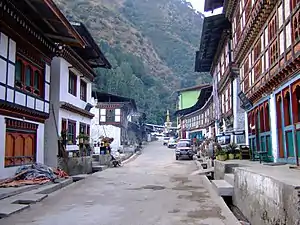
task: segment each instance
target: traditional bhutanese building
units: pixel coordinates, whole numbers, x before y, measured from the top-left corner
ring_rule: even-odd
[[[18,166],[35,162],[44,163],[44,124],[50,113],[50,82],[51,78],[50,69],[51,60],[56,54],[58,43],[62,44],[75,45],[80,47],[84,47],[84,42],[75,30],[51,0],[43,0],[39,1],[31,0],[26,1],[10,0],[0,0],[0,7],[0,112],[0,178],[9,176],[13,174]]]
[[[231,141],[240,144],[244,144],[245,140],[244,129],[244,110],[240,108],[240,103],[238,96],[240,89],[238,73],[238,69],[233,60],[232,55],[231,32],[231,25],[228,19],[225,15],[225,12],[220,14],[204,18],[200,48],[196,54],[195,71],[198,72],[209,72],[213,77],[213,95],[214,113],[216,136],[224,135],[228,135],[231,137]],[[211,7],[206,0],[205,6],[205,10],[211,9]]]
[[[195,137],[201,139],[205,136],[210,136],[214,132],[211,126],[214,119],[213,117],[209,118],[207,115],[213,111],[213,107],[211,99],[212,89],[212,85],[199,85],[197,91],[198,89],[197,96],[197,101],[189,107],[181,109],[176,111],[175,114],[179,119],[180,129],[180,138],[189,138],[191,139]],[[187,95],[184,99],[181,95],[180,102],[185,101],[191,101]],[[189,90],[195,90],[192,88],[182,89],[181,92]]]
[[[295,163],[299,157],[300,149],[300,75],[299,71],[300,69],[300,0],[271,0],[267,1],[253,0],[230,0],[226,1],[212,0],[211,5],[216,4],[218,1],[223,7],[223,11],[226,17],[232,25],[232,56],[235,64],[239,69],[239,74],[241,90],[239,95],[243,103],[242,107],[246,110],[245,115],[245,120],[246,140],[253,152],[266,152],[269,160],[272,161]]]
[[[139,130],[138,126],[134,123],[133,118],[138,116],[136,103],[134,99],[124,97],[102,92],[95,92],[95,90],[92,94],[93,100],[93,107],[91,111],[96,116],[92,119],[91,136],[92,140],[96,148],[100,146],[98,144],[101,136],[107,137],[114,138],[111,148],[115,151],[127,144],[131,144],[128,142],[136,143],[136,131]]]
[[[94,68],[111,68],[110,64],[98,46],[90,33],[87,29],[84,24],[77,22],[71,22],[71,24],[84,41],[86,47],[82,48],[74,46],[62,46],[58,52],[56,57],[54,57],[51,63],[51,84],[50,105],[51,111],[50,116],[45,125],[45,162],[48,166],[57,167],[58,145],[54,145],[57,141],[58,135],[66,138],[66,151],[71,152],[79,151],[78,136],[83,135],[90,136],[91,122],[94,115],[90,111],[93,106],[92,95],[92,83],[96,75]],[[59,133],[55,132],[57,127]]]

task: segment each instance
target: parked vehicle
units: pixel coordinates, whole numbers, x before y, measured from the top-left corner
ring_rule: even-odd
[[[175,139],[174,138],[170,138],[167,145],[168,148],[175,148],[177,144]]]
[[[163,145],[167,145],[169,140],[170,140],[170,137],[164,137],[163,141]]]
[[[189,159],[193,159],[194,152],[191,144],[191,141],[183,140],[181,139],[177,144],[177,146],[175,152],[176,160],[179,160],[180,157],[185,156],[189,157]]]

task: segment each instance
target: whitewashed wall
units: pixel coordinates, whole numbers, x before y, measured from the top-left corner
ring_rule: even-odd
[[[0,156],[1,154],[0,161],[0,179],[5,178],[6,178],[13,175],[18,167],[13,167],[5,168],[4,165],[5,149],[6,133],[6,129],[5,118],[9,118],[17,120],[16,118],[4,116],[0,115],[0,128],[1,126],[0,133]],[[38,124],[37,137],[37,152],[36,161],[39,163],[44,163],[44,124],[40,123],[33,122],[28,120],[22,120],[22,121],[31,123],[36,124]]]

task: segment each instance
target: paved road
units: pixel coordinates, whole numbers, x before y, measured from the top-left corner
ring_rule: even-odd
[[[186,160],[176,161],[174,155],[174,151],[163,146],[161,142],[150,143],[143,151],[143,154],[133,161],[120,168],[113,168],[94,174],[85,180],[80,181],[51,195],[46,199],[27,210],[15,215],[0,221],[1,225],[78,225],[179,225],[183,224],[214,225],[224,224],[229,225],[234,225],[236,222],[230,213],[219,202],[219,198],[205,188],[205,184],[202,177],[193,173],[196,169],[195,162]]]

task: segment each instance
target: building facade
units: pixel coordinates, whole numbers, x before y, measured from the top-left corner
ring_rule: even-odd
[[[96,75],[93,69],[98,67],[109,68],[111,67],[92,37],[90,33],[82,23],[71,22],[72,26],[85,41],[85,48],[80,48],[73,46],[66,46],[61,48],[56,57],[54,57],[51,63],[51,86],[50,103],[51,109],[49,118],[46,122],[45,135],[45,163],[50,166],[57,166],[58,145],[53,143],[57,143],[58,137],[66,135],[66,151],[79,151],[78,138],[79,135],[85,135],[90,136],[91,122],[94,115],[90,111],[92,107],[92,81]]]
[[[214,5],[222,5],[225,16],[232,25],[231,30],[232,59],[239,72],[240,96],[244,96],[241,106],[246,110],[245,115],[245,122],[246,140],[253,152],[266,151],[270,161],[280,162],[297,163],[300,152],[300,129],[298,117],[300,105],[299,102],[299,93],[300,48],[300,35],[299,30],[300,12],[299,14],[300,2],[297,0],[281,0],[277,1],[273,0],[267,1],[249,0],[231,1],[211,0],[206,4],[211,6],[210,9],[214,9]]]
[[[83,42],[52,1],[31,2],[8,0],[0,0],[0,7],[1,16],[0,23],[0,128],[0,178],[11,176],[15,171],[17,166],[37,162],[44,163],[44,132],[45,120],[49,117],[50,109],[50,83],[51,77],[50,70],[51,60],[55,56],[57,49],[56,43],[65,44],[65,39],[67,39],[75,45],[83,46]],[[39,15],[39,11],[45,12],[45,15]],[[56,30],[60,30],[59,35]]]
[[[96,116],[92,119],[92,123],[91,138],[95,148],[99,147],[100,137],[105,137],[114,138],[114,140],[111,144],[111,148],[115,151],[123,147],[123,145],[133,144],[136,143],[136,137],[135,132],[132,131],[135,129],[135,125],[131,119],[136,115],[137,111],[136,105],[133,99],[101,92],[93,92],[93,107],[91,111]]]
[[[208,84],[201,84],[203,85],[199,85],[192,87],[181,89],[177,91],[178,99],[177,98],[176,110],[178,111],[176,112],[177,118],[177,128],[179,132],[179,137],[186,138],[186,128],[182,126],[181,120],[180,117],[184,114],[179,113],[179,115],[177,112],[186,112],[187,111],[192,112],[191,109],[195,110],[199,108],[195,107],[195,106],[199,100],[199,98],[202,88],[210,87],[210,85]]]

